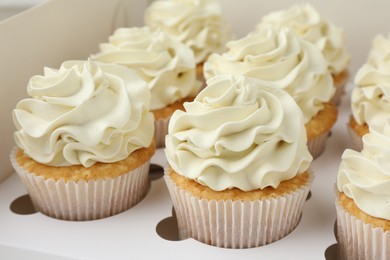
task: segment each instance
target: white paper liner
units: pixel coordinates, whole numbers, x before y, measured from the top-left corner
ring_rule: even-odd
[[[165,147],[165,138],[168,132],[168,126],[170,118],[169,116],[168,118],[164,118],[156,120],[155,119],[154,125],[155,123],[155,136],[156,144],[157,148],[161,148]]]
[[[113,178],[102,179],[85,181],[83,180],[76,182],[72,181],[64,182],[63,180],[45,179],[41,176],[30,173],[19,165],[16,160],[16,154],[19,148],[14,146],[10,156],[11,162],[21,180],[27,189],[35,209],[51,217],[59,219],[78,221],[99,219],[117,214],[130,208],[143,199],[147,192],[148,184],[149,160],[139,167],[129,172]]]
[[[384,232],[383,228],[374,228],[371,224],[367,224],[346,211],[340,203],[338,199],[336,199],[337,221],[337,235],[339,259],[364,260],[390,259],[390,231]]]
[[[362,136],[361,136],[357,133],[347,124],[347,128],[350,138],[352,146],[351,147],[353,150],[360,151],[363,149],[363,143]]]
[[[212,200],[201,199],[175,185],[170,176],[166,173],[164,177],[173,202],[178,222],[179,238],[184,239],[191,237],[203,243],[219,247],[228,248],[249,248],[261,246],[274,242],[284,237],[294,230],[300,220],[303,205],[308,195],[311,178],[305,186],[291,193],[276,199],[272,198],[252,201]]]
[[[327,131],[314,138],[308,140],[307,143],[308,149],[314,159],[318,158],[324,151],[325,149],[327,139],[329,135],[330,131]]]

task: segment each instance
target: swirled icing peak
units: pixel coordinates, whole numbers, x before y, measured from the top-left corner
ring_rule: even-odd
[[[363,136],[363,150],[360,152],[348,149],[343,153],[337,180],[337,187],[340,192],[344,192],[346,196],[350,197],[361,210],[372,216],[385,219],[390,220],[390,125],[388,119],[386,124],[381,127],[370,127],[369,133]]]
[[[27,88],[28,94],[32,97],[21,100],[13,111],[13,118],[17,130],[14,134],[16,144],[29,156],[36,161],[45,164],[55,166],[65,166],[83,164],[86,168],[97,162],[115,162],[126,158],[134,151],[141,148],[150,146],[154,132],[153,114],[149,112],[150,94],[145,81],[138,77],[136,73],[125,67],[113,64],[102,64],[90,61],[65,61],[58,70],[45,68],[44,75],[33,76],[30,80]]]
[[[279,28],[284,27],[288,27],[304,39],[316,45],[322,52],[328,63],[329,69],[332,73],[337,74],[347,70],[350,60],[350,56],[346,49],[344,31],[330,22],[325,20],[314,7],[308,4],[293,5],[290,9],[273,12],[263,17],[260,23],[256,26],[256,30],[260,31],[266,28],[273,27]]]
[[[166,138],[166,148],[165,152],[170,165],[177,173],[218,191],[235,187],[245,191],[260,189],[269,186],[276,188],[281,181],[293,178],[297,174],[307,170],[312,159],[306,144],[306,134],[301,111],[292,98],[285,91],[268,86],[263,82],[241,76],[221,75],[207,81],[208,86],[199,94],[193,102],[185,103],[185,111],[177,111],[173,114],[169,126],[169,133]]]
[[[275,29],[277,28],[269,28],[260,32],[252,33],[241,39],[227,43],[228,51],[221,55],[217,54],[211,55],[204,66],[204,72],[206,80],[214,75],[225,74],[242,75],[259,79],[267,82],[277,88],[283,89],[293,97],[303,111],[305,124],[323,108],[323,103],[329,101],[334,94],[335,90],[331,75],[328,70],[326,62],[321,52],[312,44],[303,40],[297,36],[287,28]]]
[[[195,54],[196,63],[204,62],[211,53],[224,51],[224,46],[230,37],[226,24],[222,17],[222,10],[220,4],[215,0],[159,0],[152,3],[147,9],[145,13],[145,24],[153,29],[160,29],[178,41],[182,42],[191,48]]]
[[[375,125],[379,126],[384,124],[390,116],[390,52],[386,55],[382,53],[381,55],[378,49],[373,48],[374,52],[371,52],[371,59],[358,70],[354,80],[357,86],[353,89],[351,97],[351,108],[353,116],[356,122],[361,125],[365,123],[370,126]]]
[[[135,70],[148,84],[152,96],[151,105],[151,110],[159,109],[174,103],[179,100],[190,96],[194,96],[198,93],[201,83],[196,81],[195,61],[193,53],[191,49],[183,44],[170,38],[163,31],[157,31],[153,32],[147,27],[134,27],[130,28],[118,28],[109,38],[109,42],[100,44],[100,53],[91,56],[92,59],[102,62],[119,64]]]

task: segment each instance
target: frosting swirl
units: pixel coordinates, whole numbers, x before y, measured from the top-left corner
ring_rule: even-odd
[[[129,69],[120,65],[110,64],[101,64],[90,61],[67,61],[62,64],[59,70],[45,68],[44,75],[33,76],[30,80],[27,89],[28,94],[33,98],[22,99],[13,111],[14,123],[17,129],[14,136],[17,145],[29,156],[37,162],[53,166],[66,166],[82,164],[87,168],[97,162],[115,162],[126,158],[137,149],[150,146],[154,132],[153,114],[149,112],[150,93],[145,82]]]
[[[206,60],[211,53],[224,51],[224,46],[230,37],[228,30],[222,17],[222,10],[217,0],[169,0],[167,1],[155,1],[148,7],[145,13],[145,24],[154,30],[159,29],[165,32],[173,38],[189,46],[194,51],[196,63],[200,63]]]
[[[276,188],[281,181],[293,178],[297,174],[307,170],[312,159],[306,144],[306,132],[302,118],[302,113],[290,95],[283,91],[269,86],[258,80],[240,76],[226,75],[221,75],[208,80],[208,85],[196,98],[193,102],[185,103],[185,111],[177,111],[173,114],[169,126],[169,133],[166,137],[166,157],[171,167],[179,174],[189,178],[218,191],[235,187],[245,191],[260,189],[269,186]]]
[[[195,61],[194,56],[190,48],[181,43],[171,39],[164,33],[160,31],[152,32],[149,27],[118,28],[109,38],[109,42],[100,44],[100,53],[91,56],[92,59],[102,62],[119,64],[135,70],[148,84],[152,96],[151,105],[151,110],[159,109],[174,103],[179,100],[191,96],[195,96],[198,92],[200,88],[200,82],[196,81]]]
[[[266,28],[273,27],[275,28],[288,27],[304,39],[316,45],[322,52],[327,61],[330,72],[337,75],[347,69],[350,60],[350,56],[346,50],[344,31],[340,28],[322,18],[318,11],[315,8],[308,4],[303,4],[301,5],[293,5],[290,9],[273,12],[263,17],[261,22],[256,26],[256,30],[260,31]]]
[[[242,75],[263,80],[278,88],[283,89],[293,97],[303,111],[305,124],[323,108],[323,103],[329,101],[334,94],[335,90],[332,79],[331,74],[328,72],[326,62],[321,52],[312,44],[299,38],[287,28],[277,29],[270,28],[260,32],[252,33],[241,39],[227,43],[228,51],[222,55],[214,54],[210,56],[204,67],[205,78],[207,79],[219,74],[225,74]]]
[[[387,37],[381,34],[379,34],[374,38],[370,52],[368,56],[368,63],[373,63],[375,64],[377,60],[381,61],[385,56],[390,56],[390,35],[389,33]],[[389,57],[386,58],[389,59]]]
[[[390,116],[390,55],[382,55],[381,58],[378,54],[375,59],[363,65],[358,71],[354,80],[357,87],[353,89],[351,97],[351,108],[353,116],[358,124],[362,125],[366,122],[369,126],[376,125],[381,126]]]
[[[385,219],[390,220],[390,130],[389,121],[384,127],[370,127],[370,132],[363,137],[363,150],[360,152],[348,149],[343,153],[337,180],[337,186],[339,191],[354,200],[355,204],[364,212],[372,216]]]

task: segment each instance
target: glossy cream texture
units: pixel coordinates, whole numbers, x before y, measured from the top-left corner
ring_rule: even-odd
[[[230,76],[217,76],[207,81],[208,85],[196,98],[193,102],[185,103],[185,111],[177,111],[173,114],[169,126],[169,132],[166,138],[166,156],[170,166],[179,174],[191,179],[214,190],[219,191],[235,187],[245,191],[260,189],[269,186],[277,188],[281,181],[290,179],[307,170],[312,159],[306,145],[306,133],[302,118],[302,113],[290,95],[281,90],[267,86],[260,81],[243,77]]]
[[[373,59],[362,66],[357,73],[354,80],[357,86],[353,89],[351,97],[351,108],[353,116],[356,122],[361,125],[366,123],[370,126],[377,125],[379,126],[384,124],[390,116],[390,51],[388,55],[377,55],[375,59]]]
[[[320,49],[327,60],[330,72],[334,74],[337,74],[347,70],[350,60],[350,56],[346,49],[346,46],[344,32],[341,28],[324,19],[315,8],[308,4],[293,5],[290,9],[273,12],[263,17],[260,23],[257,25],[256,30],[260,31],[266,28],[273,27],[275,28],[288,27],[304,39],[316,45]]]
[[[69,61],[63,63],[59,70],[45,68],[44,75],[35,76],[30,79],[27,89],[28,95],[32,97],[24,99],[19,102],[13,112],[13,119],[17,130],[14,134],[16,144],[29,156],[36,161],[48,165],[57,166],[83,165],[87,168],[97,162],[115,162],[127,158],[133,151],[151,145],[154,132],[154,116],[149,112],[150,98],[150,93],[145,82],[131,70],[123,66],[112,64],[100,64],[90,61]]]
[[[160,31],[152,32],[148,27],[118,28],[109,38],[109,42],[100,44],[100,54],[92,55],[92,59],[102,62],[119,64],[135,70],[148,84],[152,96],[151,105],[151,110],[160,109],[176,102],[177,101],[190,96],[195,96],[199,91],[200,87],[200,83],[196,81],[195,61],[193,53],[190,48],[181,43],[171,39],[164,33]]]
[[[159,0],[152,3],[147,9],[145,13],[145,24],[154,30],[159,29],[165,32],[175,39],[185,44],[191,48],[195,55],[196,63],[204,62],[211,53],[224,51],[224,46],[230,37],[229,31],[222,17],[222,10],[220,4],[215,0]]]
[[[340,192],[344,192],[346,196],[350,197],[360,209],[369,215],[380,218],[390,220],[390,128],[388,123],[383,127],[370,128],[370,132],[363,137],[363,150],[360,152],[348,149],[343,153],[337,180],[337,187]]]
[[[252,33],[241,39],[227,43],[228,51],[221,55],[217,54],[211,55],[205,64],[204,69],[205,78],[208,79],[215,75],[226,74],[242,75],[259,79],[264,81],[273,86],[284,90],[292,96],[302,110],[304,115],[304,123],[310,121],[323,107],[323,103],[329,101],[334,94],[335,90],[331,75],[327,68],[327,64],[321,52],[312,44],[300,38],[287,28],[280,29],[267,29],[261,32]]]

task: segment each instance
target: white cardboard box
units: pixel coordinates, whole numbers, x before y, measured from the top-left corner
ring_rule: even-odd
[[[312,166],[315,176],[312,188],[312,196],[305,204],[300,224],[291,234],[277,242],[262,247],[242,250],[223,249],[205,245],[192,239],[181,241],[171,241],[160,236],[155,227],[166,237],[174,233],[174,225],[163,219],[171,217],[172,204],[162,178],[152,181],[150,191],[145,199],[133,208],[116,216],[96,221],[80,222],[71,222],[52,219],[39,213],[23,215],[14,213],[9,206],[19,197],[27,193],[11,168],[8,157],[11,148],[14,144],[12,136],[14,129],[11,116],[11,112],[17,102],[26,96],[26,86],[29,78],[36,74],[42,74],[44,66],[57,67],[65,60],[74,59],[84,59],[98,50],[98,43],[106,41],[108,36],[119,26],[139,26],[143,24],[142,16],[148,1],[124,0],[54,0],[41,3],[37,6],[0,23],[0,87],[1,91],[0,100],[1,107],[0,114],[1,137],[0,166],[0,259],[134,259],[145,258],[170,259],[174,258],[199,259],[266,259],[324,259],[326,249],[336,242],[333,232],[335,220],[334,197],[334,185],[341,154],[349,144],[346,129],[346,124],[349,114],[349,94],[345,95],[341,106],[339,119],[328,142],[326,151]],[[364,0],[326,1],[309,1],[325,16],[345,29],[349,48],[352,55],[351,74],[354,75],[357,69],[365,60],[372,38],[378,33],[389,33],[387,15],[390,5],[386,0],[369,2]],[[243,36],[252,29],[262,16],[270,11],[287,8],[298,1],[236,0],[221,0],[227,20],[237,36]],[[153,160],[155,164],[164,164],[165,160],[162,151],[158,151]],[[334,259],[334,246],[327,251],[327,259]],[[348,93],[352,87],[350,83]]]

